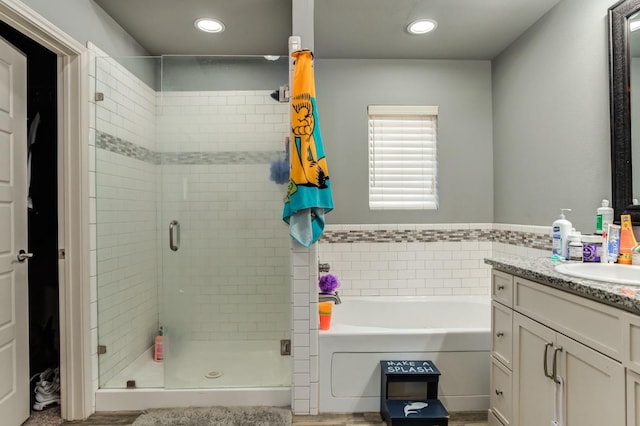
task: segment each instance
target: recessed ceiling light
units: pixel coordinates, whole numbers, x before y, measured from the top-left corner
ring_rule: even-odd
[[[273,55],[265,55],[264,58],[269,61],[275,61],[279,59],[280,57],[281,56]]]
[[[210,18],[199,18],[194,23],[195,27],[202,31],[210,33],[217,33],[224,32],[225,28],[224,24],[220,21],[216,19]]]
[[[437,27],[437,23],[435,20],[427,19],[421,19],[415,21],[408,25],[407,30],[410,34],[424,34],[433,31]]]

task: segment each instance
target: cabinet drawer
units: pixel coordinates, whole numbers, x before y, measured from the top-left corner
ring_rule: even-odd
[[[513,283],[513,276],[499,271],[493,270],[491,279],[492,281],[492,295],[493,299],[507,306],[512,307]]]
[[[512,373],[503,365],[492,356],[491,359],[491,367],[490,410],[501,423],[506,426],[511,425],[512,419]]]
[[[492,355],[510,369],[512,369],[512,323],[513,311],[501,304],[494,301],[492,304]]]
[[[597,302],[518,277],[514,277],[514,295],[513,302],[514,310],[523,314],[616,360],[621,361],[623,357],[623,311]]]

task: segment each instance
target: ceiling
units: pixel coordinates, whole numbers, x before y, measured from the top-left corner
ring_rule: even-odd
[[[435,59],[492,59],[561,0],[314,0],[314,53],[317,58]],[[262,55],[271,54],[286,55],[292,20],[291,0],[94,0],[100,6],[152,55],[171,54],[204,55]],[[438,22],[437,30],[427,35],[413,36],[406,32],[407,23],[419,18],[431,18]],[[226,25],[226,31],[220,34],[206,34],[195,29],[193,22],[203,16],[219,18]]]

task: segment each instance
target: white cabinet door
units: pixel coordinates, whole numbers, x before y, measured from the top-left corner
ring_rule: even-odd
[[[578,426],[625,425],[625,370],[622,364],[595,351],[565,336],[558,334],[556,343],[562,350],[558,359],[558,370],[564,381],[564,420],[563,425],[570,426]]]
[[[551,370],[556,335],[554,331],[514,311],[513,320],[513,340],[514,344],[513,357],[513,387],[514,391],[513,400],[513,424],[519,426],[549,426],[554,417],[554,381],[544,375],[544,361]],[[545,348],[547,348],[547,359],[545,359]]]
[[[627,379],[626,384],[627,394],[626,398],[627,404],[627,426],[640,426],[640,375],[627,369]]]
[[[26,134],[27,124],[26,101],[26,58],[4,40],[0,39],[0,424],[10,426],[20,425],[30,414],[28,312],[27,261],[18,262],[17,255],[20,250],[27,250],[27,141]]]

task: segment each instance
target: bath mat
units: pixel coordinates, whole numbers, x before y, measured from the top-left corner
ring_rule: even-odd
[[[292,419],[291,410],[284,408],[256,406],[252,407],[196,407],[161,409],[150,409],[136,419],[132,426],[207,426],[211,425],[222,426],[286,426],[291,425]]]

